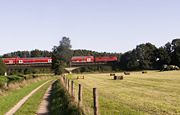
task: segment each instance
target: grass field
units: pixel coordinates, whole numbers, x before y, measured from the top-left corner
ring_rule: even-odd
[[[162,72],[152,71],[148,71],[147,75],[140,72],[131,72],[131,75],[124,75],[124,80],[113,80],[109,75],[109,73],[105,74],[83,74],[85,77],[85,79],[81,79],[75,80],[75,84],[76,100],[77,98],[77,87],[80,82],[83,86],[83,102],[85,113],[88,115],[92,115],[93,111],[92,106],[93,108],[92,90],[95,86],[97,88],[99,96],[99,101],[100,111],[101,115],[120,115],[118,114],[125,115],[149,115],[147,114],[156,115],[180,115],[180,71],[170,71]],[[79,74],[73,74],[67,77],[71,78],[76,78]],[[123,73],[115,73],[119,75],[123,75]]]

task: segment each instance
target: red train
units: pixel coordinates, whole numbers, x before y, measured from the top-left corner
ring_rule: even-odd
[[[52,63],[52,59],[48,57],[40,57],[38,58],[2,58],[3,62],[8,65],[19,64],[48,64]]]
[[[101,57],[87,56],[74,56],[71,58],[71,62],[74,63],[89,63],[98,62],[96,63],[101,62],[113,62],[118,60],[119,59],[115,56],[105,56]]]
[[[51,64],[52,62],[52,58],[48,57],[39,57],[37,58],[2,58],[3,62],[8,65],[19,64]],[[71,62],[74,63],[90,63],[97,62],[95,63],[102,62],[114,62],[118,60],[116,56],[105,56],[101,57],[87,56],[74,56],[71,58]]]

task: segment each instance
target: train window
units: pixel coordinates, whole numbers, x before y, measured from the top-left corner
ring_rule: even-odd
[[[13,60],[9,60],[9,64],[13,64]]]
[[[23,62],[23,60],[19,60],[19,64],[22,64]]]
[[[87,62],[91,62],[91,58],[87,58]]]
[[[51,63],[53,61],[50,59],[48,59],[48,62]]]

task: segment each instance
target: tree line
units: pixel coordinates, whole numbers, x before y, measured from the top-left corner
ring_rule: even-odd
[[[52,53],[51,55],[52,52],[44,50],[44,51],[36,49],[35,50],[29,51],[17,51],[5,54],[1,57],[5,58],[9,58],[16,57],[23,58],[38,57],[51,57]]]
[[[154,45],[150,43],[142,44],[136,46],[136,48],[121,55],[120,60],[120,68],[124,70],[132,70],[155,69],[160,69],[164,64],[171,65],[175,65],[180,66],[180,39],[173,39],[171,43],[169,42],[165,44],[165,45],[158,48]]]

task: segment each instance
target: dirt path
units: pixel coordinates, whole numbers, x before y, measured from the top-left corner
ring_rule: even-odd
[[[48,107],[49,107],[50,95],[51,95],[52,83],[46,91],[44,95],[38,110],[37,113],[37,115],[50,115]]]
[[[25,103],[29,98],[30,97],[38,90],[47,83],[51,81],[52,80],[48,80],[48,81],[44,83],[35,89],[30,93],[22,99],[12,108],[4,115],[12,115]]]

